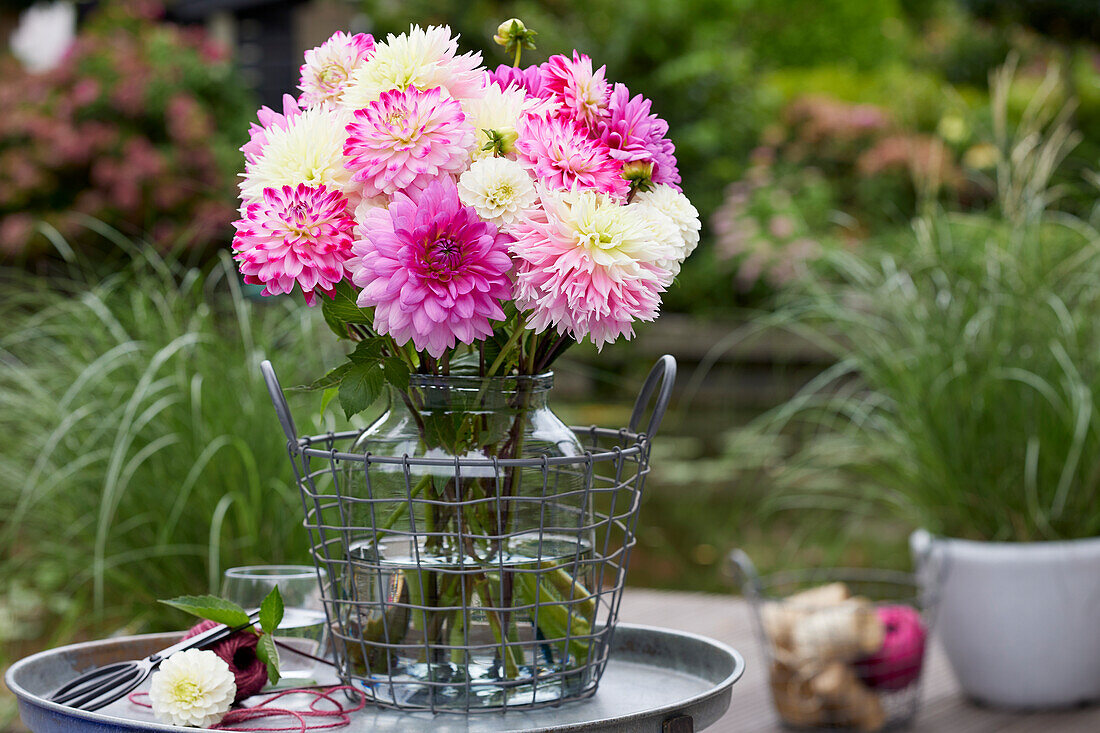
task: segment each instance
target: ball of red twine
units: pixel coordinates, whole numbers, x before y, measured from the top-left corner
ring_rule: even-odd
[[[266,665],[257,657],[256,652],[259,637],[250,631],[244,630],[233,634],[227,638],[212,644],[207,647],[228,664],[230,671],[234,674],[237,690],[235,700],[238,702],[259,692],[268,681]],[[214,621],[204,620],[189,630],[183,638],[189,638],[218,626]]]

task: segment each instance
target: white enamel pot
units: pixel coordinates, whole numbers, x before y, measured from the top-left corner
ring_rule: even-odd
[[[1016,709],[1060,708],[1100,700],[1100,538],[1052,542],[1020,543],[982,542],[940,538],[920,529],[909,538],[917,570],[935,565],[941,583],[936,630],[964,693],[983,704]]]

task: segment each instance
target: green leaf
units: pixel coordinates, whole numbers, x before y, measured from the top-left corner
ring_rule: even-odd
[[[456,449],[458,432],[461,422],[464,418],[463,413],[435,413],[423,416],[425,431],[425,441],[428,447],[442,447],[452,450]]]
[[[200,596],[183,596],[168,600],[160,600],[161,603],[198,617],[235,627],[250,624],[249,615],[239,605],[212,595],[202,595]]]
[[[352,365],[348,363],[343,363],[308,385],[301,385],[289,388],[289,391],[314,391],[320,389],[328,389],[338,386],[344,376]]]
[[[338,393],[345,416],[348,418],[363,411],[379,398],[384,387],[385,379],[381,368],[376,364],[356,363],[345,376],[340,385]]]
[[[277,629],[283,618],[284,612],[284,603],[277,585],[271,588],[271,590],[260,605],[259,622],[262,630],[268,634],[273,634]]]
[[[354,288],[345,281],[336,286],[333,299],[322,298],[322,312],[326,322],[333,331],[341,338],[349,338],[347,324],[364,324],[370,326],[373,322],[373,310],[360,308],[356,302],[357,294]]]
[[[259,637],[255,655],[267,666],[268,680],[269,685],[274,685],[278,683],[281,677],[280,670],[280,662],[278,650],[273,638],[270,634],[265,633]]]
[[[386,357],[383,362],[383,372],[386,382],[395,387],[402,390],[407,390],[409,385],[410,371],[405,362],[399,357]]]
[[[327,407],[338,394],[338,387],[331,387],[324,390],[322,397],[320,408],[320,412],[323,413]]]
[[[375,364],[379,363],[382,357],[382,351],[387,339],[381,337],[376,337],[363,340],[357,343],[356,348],[348,355],[348,359],[355,364]]]

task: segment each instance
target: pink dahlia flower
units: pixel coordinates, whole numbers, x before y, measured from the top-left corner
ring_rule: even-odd
[[[667,122],[651,113],[651,102],[639,94],[632,98],[626,85],[616,83],[609,101],[608,116],[597,123],[596,134],[610,148],[612,157],[624,161],[646,161],[654,163],[653,182],[668,184],[679,190],[680,177],[677,170],[673,143],[667,139],[668,127]]]
[[[460,103],[444,95],[439,87],[423,91],[411,86],[403,90],[395,89],[383,92],[378,100],[355,112],[355,120],[347,126],[348,137],[344,148],[345,166],[354,173],[353,180],[363,182],[365,196],[389,195],[410,188],[422,189],[441,175],[461,173],[467,166],[475,137],[473,127],[467,123]]]
[[[375,47],[373,37],[367,33],[352,35],[338,31],[320,46],[305,52],[305,64],[300,67],[301,76],[299,86],[302,93],[298,103],[304,107],[334,103],[338,101],[352,73],[369,58]]]
[[[591,58],[574,50],[572,59],[562,55],[555,55],[540,67],[541,96],[549,97],[562,104],[563,108],[578,121],[591,128],[608,114],[607,108],[610,86],[604,77],[605,67],[593,72]]]
[[[514,290],[516,307],[528,313],[528,327],[538,332],[552,328],[581,342],[586,336],[599,348],[621,336],[632,338],[634,320],[651,321],[659,314],[660,294],[672,279],[665,264],[673,252],[650,215],[633,204],[623,205],[606,196],[590,191],[555,193],[542,190],[542,208],[531,211],[513,231],[516,239],[510,250],[516,262]]]
[[[268,132],[276,128],[284,130],[288,127],[290,120],[301,114],[301,109],[295,99],[290,94],[283,94],[283,114],[278,113],[266,106],[262,106],[257,115],[260,124],[252,123],[249,131],[250,141],[240,148],[249,164],[254,164],[259,160],[266,145]]]
[[[348,211],[348,201],[339,191],[301,183],[296,187],[266,188],[262,200],[247,205],[240,220],[233,223],[237,231],[233,241],[234,256],[247,283],[265,285],[263,295],[291,293],[296,283],[300,286],[308,304],[314,305],[318,290],[329,294],[345,275],[345,263],[351,255],[354,220]]]
[[[515,145],[519,160],[531,168],[537,180],[549,188],[563,190],[578,187],[591,189],[617,197],[625,197],[629,191],[629,184],[622,176],[622,164],[613,158],[607,145],[599,140],[590,139],[584,129],[569,118],[547,114],[528,114],[520,123],[519,136]]]
[[[444,178],[430,184],[414,198],[398,192],[387,209],[376,208],[368,212],[362,230],[366,236],[353,244],[353,258],[347,263],[355,285],[361,288],[358,305],[375,308],[374,327],[379,333],[391,335],[400,345],[412,340],[416,348],[438,358],[458,341],[468,344],[492,334],[491,321],[506,317],[498,301],[511,298],[509,239],[492,224],[482,221],[473,208],[461,205],[455,182]]]
[[[487,72],[489,81],[496,84],[502,89],[506,89],[511,85],[521,88],[530,96],[535,97],[547,96],[542,93],[541,67],[537,65],[531,65],[522,69],[507,65],[499,65],[496,70]]]

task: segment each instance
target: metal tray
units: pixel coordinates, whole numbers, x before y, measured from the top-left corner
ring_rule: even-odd
[[[698,635],[638,625],[620,624],[615,632],[611,658],[595,697],[555,708],[470,715],[395,712],[370,707],[354,716],[346,731],[384,733],[496,733],[506,731],[548,732],[597,731],[605,733],[688,733],[710,726],[728,710],[732,685],[744,674],[744,660],[738,652],[720,643]],[[18,698],[22,721],[35,733],[119,733],[137,731],[192,731],[197,730],[156,723],[149,710],[134,705],[124,698],[96,713],[78,711],[47,701],[44,697],[76,674],[94,666],[146,656],[174,642],[178,633],[127,637],[77,644],[46,651],[26,658],[11,666],[4,677],[7,685]],[[138,690],[148,690],[147,682]]]

